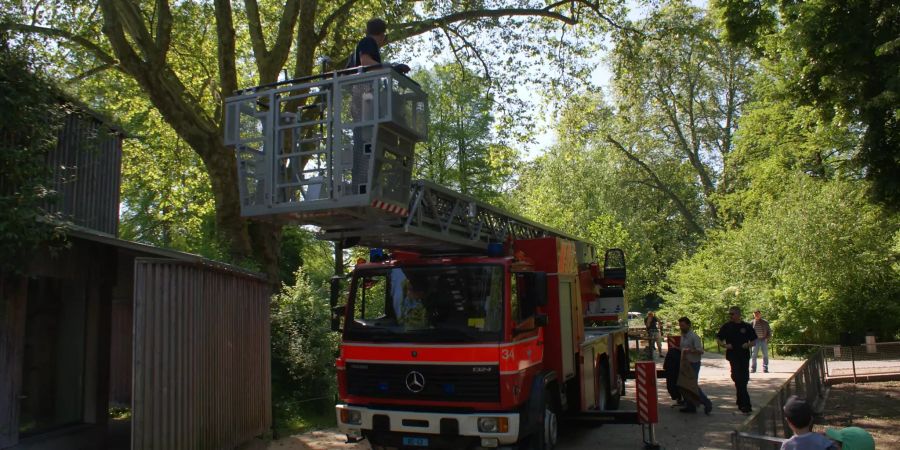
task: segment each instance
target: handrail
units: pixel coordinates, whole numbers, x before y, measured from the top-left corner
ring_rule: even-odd
[[[254,93],[260,90],[292,84],[299,84],[322,79],[336,78],[338,76],[350,75],[367,72],[371,70],[382,69],[390,69],[420,87],[419,83],[409,77],[405,74],[397,70],[395,66],[388,64],[372,64],[374,65],[359,66],[348,68],[290,79],[273,82],[237,90],[233,91],[233,95],[245,95],[250,93]]]

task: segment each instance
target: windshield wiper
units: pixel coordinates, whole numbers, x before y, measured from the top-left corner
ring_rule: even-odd
[[[484,337],[479,330],[468,328],[430,328],[428,329],[414,330],[412,331],[417,337],[430,338],[437,342],[442,342],[465,341],[463,342],[481,341]]]

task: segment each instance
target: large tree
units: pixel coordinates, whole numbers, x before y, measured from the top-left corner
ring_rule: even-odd
[[[462,193],[490,202],[496,200],[509,185],[516,165],[516,153],[505,144],[496,129],[494,107],[495,98],[486,79],[456,63],[449,63],[437,66],[417,76],[424,90],[429,93],[430,122],[428,139],[422,146],[417,156],[415,175],[458,190]]]
[[[862,125],[863,135],[855,161],[873,182],[871,192],[892,208],[900,208],[900,13],[895,0],[828,0],[795,2],[727,0],[717,0],[712,3],[727,31],[729,40],[755,50],[757,54],[791,68],[796,76],[790,80],[788,95],[828,117],[847,115]]]
[[[634,25],[645,33],[628,35],[619,41],[609,60],[615,71],[612,106],[617,116],[613,129],[604,131],[605,141],[624,155],[639,173],[634,180],[670,198],[692,233],[702,235],[706,229],[719,223],[717,196],[730,190],[731,177],[723,163],[734,146],[733,139],[746,97],[752,69],[748,53],[725,43],[706,11],[681,2],[671,2]],[[685,176],[692,182],[684,186]]]
[[[317,57],[329,55],[338,67],[345,59],[367,19],[378,14],[389,21],[388,41],[396,42],[435,31],[458,54],[467,52],[480,61],[485,62],[472,33],[495,33],[505,55],[535,56],[552,48],[573,48],[563,28],[577,29],[593,33],[608,28],[621,14],[619,1],[566,0],[547,3],[539,1],[445,2],[441,1],[407,2],[350,0],[328,3],[317,0],[243,1],[170,2],[166,0],[100,0],[96,3],[25,1],[11,2],[20,20],[2,24],[2,28],[20,33],[22,44],[37,45],[36,35],[53,39],[60,45],[42,46],[40,52],[56,59],[54,69],[71,77],[76,84],[112,68],[137,86],[158,114],[202,161],[215,199],[216,226],[227,242],[231,260],[240,262],[255,258],[275,280],[282,224],[279,220],[251,221],[240,216],[235,159],[222,140],[222,99],[243,85],[270,83],[282,76],[299,77],[313,73]],[[498,57],[496,62],[510,61],[510,67],[516,67],[515,58]],[[529,32],[541,33],[540,39],[529,39]]]

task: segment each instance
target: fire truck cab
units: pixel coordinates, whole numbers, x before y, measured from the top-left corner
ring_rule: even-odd
[[[557,438],[557,423],[567,412],[615,409],[623,392],[628,366],[624,328],[590,326],[594,319],[584,314],[598,299],[606,282],[599,276],[595,262],[578,260],[575,242],[557,237],[513,241],[514,256],[425,257],[405,254],[395,259],[358,264],[351,275],[349,301],[343,309],[343,329],[341,351],[337,364],[341,403],[336,407],[340,428],[351,440],[366,438],[376,448],[491,448],[526,443],[535,448],[552,448]],[[585,247],[583,256],[590,257],[590,249]]]

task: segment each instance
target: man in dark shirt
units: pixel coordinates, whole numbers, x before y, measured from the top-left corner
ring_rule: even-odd
[[[741,319],[741,309],[735,306],[729,309],[730,320],[721,327],[716,336],[720,344],[726,348],[726,359],[730,362],[731,376],[736,388],[737,404],[741,412],[750,414],[752,408],[747,386],[749,379],[749,369],[750,349],[758,338],[752,326]]]
[[[645,321],[645,325],[648,335],[651,354],[652,354],[654,344],[658,350],[660,358],[662,357],[662,353],[660,337],[662,327],[660,321],[653,311],[650,311]]]
[[[385,21],[379,18],[373,18],[367,22],[366,29],[366,36],[361,39],[357,44],[353,53],[348,60],[347,68],[376,65],[382,63],[380,49],[387,43],[386,32],[386,25]],[[392,66],[396,70],[402,73],[410,72],[410,68],[404,64],[397,64]]]
[[[359,41],[353,53],[350,57],[346,67],[367,66],[381,63],[380,48],[386,44],[386,24],[383,19],[375,18],[368,21],[366,27],[366,36]]]

